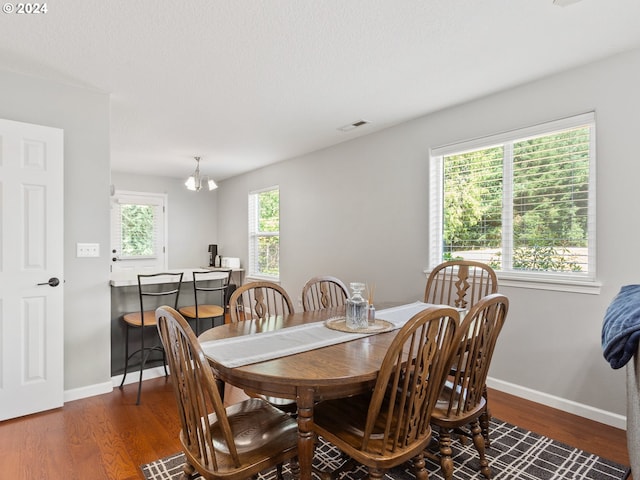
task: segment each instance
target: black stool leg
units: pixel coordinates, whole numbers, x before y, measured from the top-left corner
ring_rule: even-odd
[[[140,356],[140,369],[138,391],[136,405],[140,405],[143,373],[146,362],[150,352],[146,352],[144,342],[144,325],[140,330],[141,343]]]
[[[129,353],[129,328],[128,324],[125,323],[125,359],[124,374],[119,388],[123,389],[122,388],[124,384],[126,377],[128,369]]]

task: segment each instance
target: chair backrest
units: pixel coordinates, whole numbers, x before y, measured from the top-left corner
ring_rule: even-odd
[[[485,296],[499,291],[497,277],[494,271],[489,265],[475,261],[455,260],[442,263],[433,269],[428,278],[425,290],[424,301],[427,303],[449,305],[457,308],[468,309]]]
[[[236,466],[241,464],[227,415],[211,368],[193,331],[181,314],[171,307],[164,306],[156,310],[157,327],[167,358],[182,427],[181,438],[183,445],[198,462],[214,470],[218,469],[217,449],[221,448],[217,442],[223,442],[226,446],[224,453],[231,455]],[[206,420],[212,412],[216,414],[218,431],[212,436],[210,422]]]
[[[500,294],[492,294],[483,298],[474,305],[467,314],[459,328],[451,354],[451,373],[445,384],[445,391],[451,394],[447,397],[448,405],[439,404],[437,409],[445,411],[447,417],[464,415],[477,410],[484,404],[483,392],[495,346],[500,332],[505,322],[509,304],[508,298]]]
[[[229,310],[231,322],[235,322],[254,319],[263,319],[275,316],[283,316],[294,312],[293,304],[287,292],[280,285],[270,282],[263,281],[247,283],[241,286],[234,291],[229,301]]]
[[[167,304],[177,308],[180,290],[184,272],[174,273],[161,272],[152,274],[137,274],[140,308],[143,326],[144,326],[144,316],[142,313],[146,311],[154,311],[157,307]]]
[[[384,451],[372,452],[382,455],[396,453],[403,449],[410,449],[431,438],[430,418],[442,388],[449,366],[450,352],[459,321],[459,314],[454,308],[432,306],[415,315],[400,329],[387,352],[381,366],[369,407],[361,450],[370,451],[372,447],[368,444],[376,436],[377,440],[371,444],[381,445]],[[383,426],[376,424],[383,407],[387,424]],[[381,434],[385,438],[380,442]]]
[[[194,297],[196,312],[198,305],[215,302],[215,304],[225,307],[225,301],[227,297],[227,291],[231,282],[232,269],[222,271],[196,271],[192,272],[193,279]],[[211,300],[211,296],[216,294],[217,291],[219,294],[215,300]],[[219,278],[221,272],[225,273],[227,276],[222,279]]]
[[[304,311],[312,311],[319,310],[331,307],[345,305],[348,294],[347,288],[343,282],[336,277],[328,276],[315,276],[308,281],[304,286],[302,292],[302,302]]]

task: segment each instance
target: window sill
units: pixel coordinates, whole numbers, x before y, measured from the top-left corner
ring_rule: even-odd
[[[596,281],[561,278],[546,277],[538,278],[510,273],[506,273],[496,272],[499,282],[499,287],[509,287],[556,291],[597,295],[601,293],[601,282]]]
[[[279,283],[280,281],[279,277],[270,276],[257,274],[249,274],[251,275],[247,275],[246,280],[247,282],[260,281],[267,281],[275,283]]]
[[[496,271],[499,287],[506,287],[523,288],[539,290],[545,290],[596,295],[601,293],[602,282],[592,280],[579,280],[574,278],[547,276],[536,278],[526,275]],[[431,270],[427,269],[424,272],[427,278]]]

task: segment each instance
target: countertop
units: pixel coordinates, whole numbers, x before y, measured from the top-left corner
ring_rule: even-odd
[[[138,286],[137,275],[140,272],[130,271],[121,271],[119,272],[112,272],[111,276],[110,285],[114,287]],[[193,280],[192,272],[196,271],[204,271],[211,270],[211,279],[218,279],[217,275],[221,279],[225,278],[227,274],[223,271],[216,269],[210,269],[207,267],[199,267],[195,268],[169,269],[162,270],[163,273],[178,273],[183,272],[183,282],[188,282]],[[163,277],[158,277],[158,283],[163,282]],[[154,272],[142,272],[145,273],[156,273]]]

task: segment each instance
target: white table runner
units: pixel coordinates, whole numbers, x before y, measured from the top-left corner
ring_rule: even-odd
[[[266,332],[224,339],[201,342],[205,355],[225,366],[231,368],[269,360],[349,341],[376,333],[357,334],[342,332],[327,328],[322,321]],[[376,314],[377,318],[386,320],[394,324],[396,328],[401,328],[412,316],[432,305],[421,302],[416,302],[406,305],[380,310]]]

